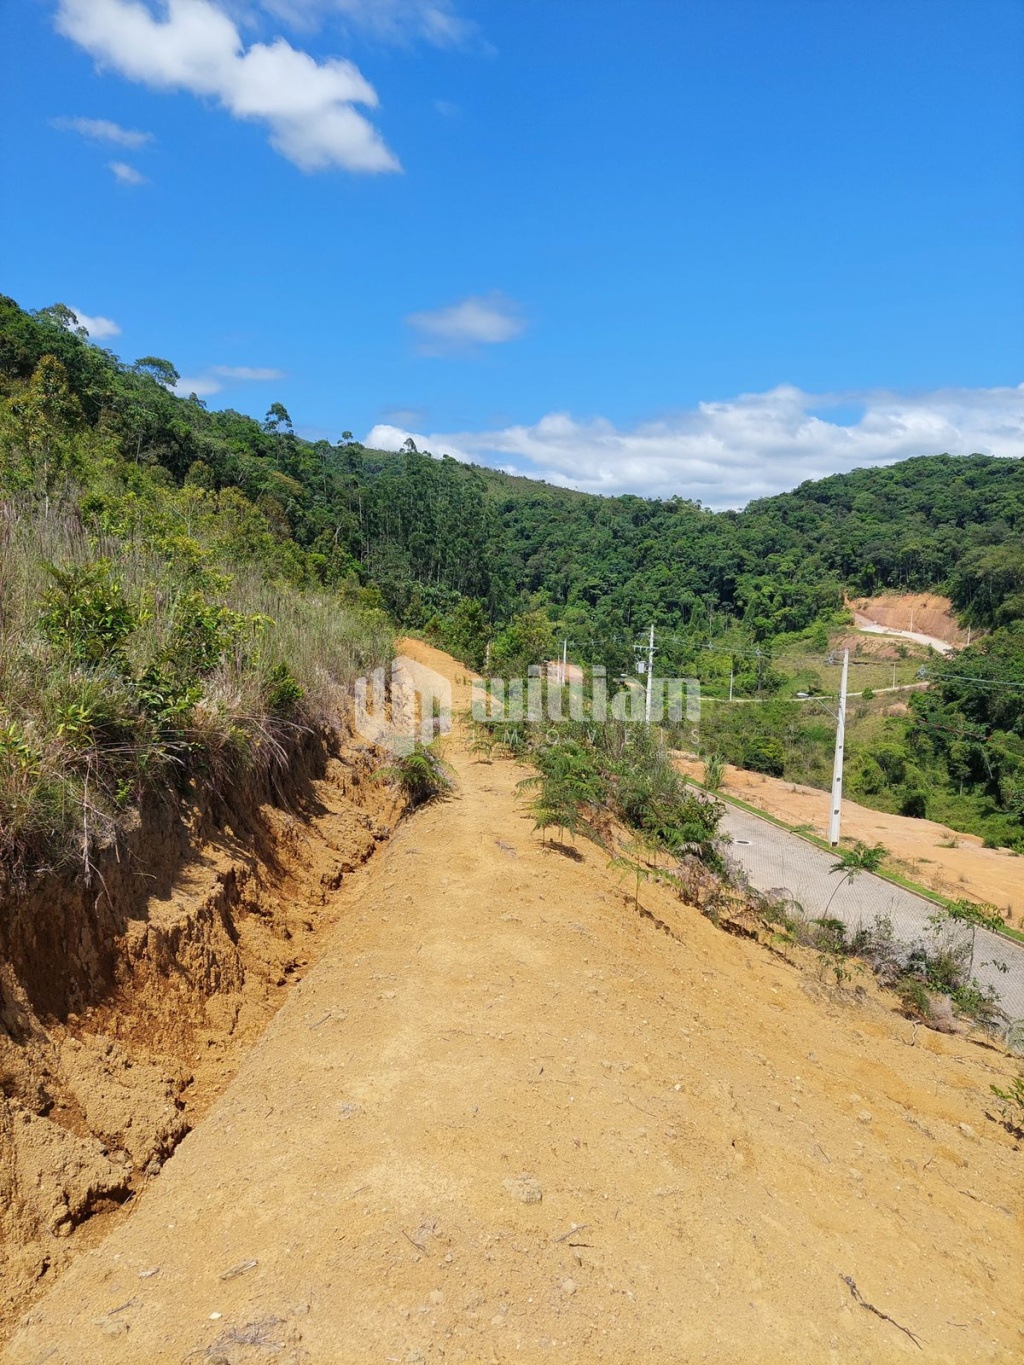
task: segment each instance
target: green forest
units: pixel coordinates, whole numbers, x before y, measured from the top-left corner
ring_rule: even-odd
[[[899,662],[899,682],[925,676],[929,688],[909,694],[905,716],[885,715],[865,694],[849,751],[852,795],[872,805],[935,818],[1024,851],[1024,461],[942,454],[825,478],[734,512],[714,512],[687,498],[599,497],[459,462],[439,452],[369,450],[342,431],[336,441],[304,441],[281,403],[272,404],[263,421],[173,394],[179,377],[171,361],[150,355],[128,363],[90,342],[61,304],[32,313],[0,297],[0,861],[39,866],[80,845],[83,810],[103,828],[159,774],[222,776],[239,762],[272,763],[284,733],[330,707],[330,689],[389,656],[396,631],[419,632],[473,666],[513,675],[566,649],[573,663],[606,665],[611,677],[633,675],[638,640],[652,623],[658,632],[658,674],[698,677],[710,702],[699,733],[677,733],[678,743],[795,780],[826,782],[833,721],[795,696],[829,691],[829,650],[848,627],[847,595],[931,589],[946,593],[977,641],[948,660],[912,655]]]

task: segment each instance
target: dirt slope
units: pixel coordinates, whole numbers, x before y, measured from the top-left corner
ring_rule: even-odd
[[[388,792],[370,779],[376,760],[361,746],[345,749],[309,735],[297,749],[285,784],[240,782],[216,811],[202,804],[153,803],[117,852],[107,851],[89,886],[78,872],[43,880],[21,896],[1,895],[0,940],[0,1333],[7,1333],[26,1301],[127,1210],[120,1207],[146,1189],[178,1142],[234,1075],[239,1062],[329,937],[335,888],[385,839],[398,813]]]
[[[918,633],[952,645],[964,645],[967,641],[967,633],[957,623],[949,599],[937,594],[924,592],[913,594],[885,594],[853,600],[849,603],[858,624],[874,624],[888,629]]]
[[[996,904],[1000,910],[1009,913],[1012,926],[1024,928],[1024,859],[1007,849],[985,849],[977,836],[955,831],[936,822],[877,811],[844,798],[841,835],[872,845],[882,842],[905,872],[920,884],[952,898],[967,897]],[[726,765],[722,790],[795,827],[806,825],[823,838],[827,835],[830,793]],[[680,756],[680,769],[699,780],[703,775],[703,762],[691,756]]]
[[[136,1210],[101,1247],[79,1260],[32,1312],[5,1355],[7,1363],[274,1362],[706,1361],[1016,1361],[1022,1352],[1020,1155],[1006,1131],[984,1118],[988,1085],[1011,1071],[1007,1058],[983,1045],[914,1030],[873,998],[833,1000],[812,978],[753,943],[726,935],[656,887],[640,894],[653,919],[635,914],[599,851],[585,846],[579,863],[541,846],[513,795],[520,768],[477,762],[453,747],[458,797],[410,817],[384,853],[340,888],[337,933],[318,964],[291,994],[227,1092],[175,1153]],[[442,655],[417,647],[431,665],[456,671]],[[896,1323],[863,1308],[856,1291]]]

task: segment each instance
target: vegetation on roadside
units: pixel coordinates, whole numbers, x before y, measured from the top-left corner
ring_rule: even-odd
[[[1016,1077],[1005,1088],[990,1084],[990,1091],[995,1096],[1002,1121],[1009,1131],[1019,1138],[1024,1136],[1024,1078]]]
[[[368,450],[344,431],[336,442],[302,440],[281,403],[272,403],[263,422],[174,393],[180,378],[170,361],[149,355],[127,365],[90,341],[60,304],[33,314],[0,297],[0,492],[3,526],[40,527],[37,569],[48,558],[58,573],[89,571],[103,592],[120,582],[132,626],[104,659],[75,658],[77,670],[106,670],[136,697],[141,734],[95,723],[113,745],[149,754],[146,726],[153,717],[176,771],[185,741],[169,722],[188,713],[197,731],[205,709],[193,695],[230,659],[250,679],[278,666],[292,671],[275,694],[268,680],[229,708],[238,720],[210,753],[244,748],[249,718],[313,706],[320,685],[386,653],[388,623],[423,633],[471,665],[514,677],[556,655],[563,640],[573,663],[607,667],[610,686],[635,675],[637,635],[652,622],[658,630],[658,675],[695,678],[724,704],[704,707],[703,747],[748,768],[824,784],[833,724],[824,712],[795,698],[827,689],[829,648],[848,622],[843,594],[939,587],[949,593],[962,618],[989,633],[951,660],[920,659],[911,648],[895,662],[903,686],[924,666],[930,688],[911,697],[907,715],[883,715],[888,667],[864,666],[864,738],[852,717],[848,791],[866,802],[974,830],[993,843],[1024,846],[1024,461],[940,455],[828,478],[734,512],[714,513],[685,498],[594,497],[408,448],[396,454]],[[46,859],[54,808],[87,810],[83,777],[61,796],[49,781],[74,733],[92,725],[87,713],[45,720],[17,701],[0,716],[3,782],[21,813],[7,858]],[[34,614],[43,580],[10,563],[6,547],[3,573],[26,585],[1,647],[20,677],[40,650],[62,650]],[[107,820],[133,774],[111,776],[87,775]],[[208,639],[170,666],[189,609],[204,619]],[[316,657],[302,660],[305,631],[285,625],[292,613],[317,616]],[[141,706],[142,676],[155,668],[147,703]]]
[[[380,778],[391,782],[402,791],[413,808],[450,795],[454,788],[452,773],[442,757],[436,740],[429,744],[416,741],[409,753],[397,755],[391,763],[380,769]]]
[[[995,1036],[1004,1036],[1014,1026],[999,1004],[996,990],[980,983],[974,975],[973,935],[961,932],[960,920],[941,911],[930,917],[928,938],[908,944],[897,939],[890,918],[877,916],[871,925],[851,928],[845,922],[827,914],[811,918],[797,902],[757,892],[747,884],[737,868],[731,868],[732,877],[744,894],[744,909],[753,915],[759,937],[783,952],[792,944],[816,951],[822,976],[840,987],[852,980],[857,970],[869,969],[882,987],[894,993],[905,1016],[947,1033],[955,1029],[955,1015]],[[717,900],[710,917],[717,918],[721,908]]]
[[[2,303],[0,320],[0,879],[17,879],[73,861],[91,870],[96,848],[110,843],[146,793],[184,794],[193,782],[223,791],[243,776],[285,763],[296,731],[325,723],[337,711],[337,687],[391,656],[391,624],[346,562],[333,561],[296,537],[272,505],[235,484],[213,489],[201,458],[175,478],[174,453],[183,443],[192,406],[166,392],[167,373],[151,358],[127,369],[74,333],[60,309],[31,318]],[[266,443],[258,424],[238,418],[233,449],[253,472],[259,457],[268,488],[282,477],[274,460],[244,449],[245,424]]]

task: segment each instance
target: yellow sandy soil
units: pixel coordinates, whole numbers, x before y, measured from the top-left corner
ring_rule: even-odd
[[[966,644],[967,634],[956,622],[949,599],[934,593],[886,594],[852,600],[848,604],[857,616],[863,616],[866,620],[890,629],[916,631],[952,644],[961,645]]]
[[[717,929],[661,887],[641,889],[642,916],[595,846],[581,846],[579,860],[542,846],[513,791],[522,769],[472,758],[453,739],[448,748],[460,784],[455,798],[410,816],[386,851],[341,887],[335,940],[284,1005],[224,1095],[166,1165],[130,1218],[53,1286],[7,1349],[8,1363],[317,1362],[758,1362],[1019,1361],[1023,1348],[1020,1153],[1010,1134],[985,1116],[989,1084],[1014,1072],[1007,1056],[985,1044],[916,1030],[872,992],[832,994],[809,971]],[[407,646],[454,677],[463,671],[435,651]],[[896,1323],[865,1309],[856,1291]]]

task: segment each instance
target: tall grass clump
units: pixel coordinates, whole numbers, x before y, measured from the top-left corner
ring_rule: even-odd
[[[0,500],[0,877],[22,881],[32,873],[76,863],[90,872],[95,849],[112,843],[127,813],[155,787],[183,791],[190,782],[217,788],[247,773],[285,764],[296,731],[328,725],[339,712],[340,691],[360,672],[384,662],[391,654],[391,635],[383,614],[361,601],[359,591],[320,593],[263,578],[253,566],[231,575],[215,543],[177,534],[170,545],[159,531],[175,495],[170,491],[154,527],[141,517],[137,533],[98,527],[89,514],[89,488],[67,484],[42,499],[23,489]]]

